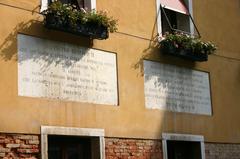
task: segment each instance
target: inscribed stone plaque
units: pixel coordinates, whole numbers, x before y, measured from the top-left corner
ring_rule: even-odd
[[[20,34],[18,36],[18,96],[41,97],[72,101],[111,105],[118,105],[117,75],[116,66],[116,54],[98,50],[86,48],[61,42],[52,41]]]
[[[209,73],[205,72],[179,67],[173,65],[163,64],[155,62],[144,60],[144,78],[145,100],[145,104],[146,108],[153,109],[162,109],[177,112],[183,112],[197,114],[212,115],[211,103],[210,90],[209,77]]]

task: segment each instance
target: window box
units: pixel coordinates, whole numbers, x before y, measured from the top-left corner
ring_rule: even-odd
[[[156,0],[158,18],[157,16],[158,28],[158,32],[160,36],[163,40],[159,41],[161,53],[172,55],[193,61],[208,61],[208,55],[212,54],[216,50],[216,46],[210,42],[204,42],[200,40],[200,34],[198,29],[194,22],[192,15],[193,11],[192,4],[192,0]]]
[[[160,46],[160,51],[164,54],[172,55],[193,61],[207,61],[208,59],[208,55],[212,54],[216,49],[216,46],[210,42],[204,42],[199,39],[200,38],[192,37],[191,36],[181,33],[175,33],[173,34],[167,34],[163,37],[165,38],[159,42]]]
[[[82,23],[77,23],[76,26],[72,26],[70,22],[68,20],[64,21],[62,21],[57,17],[51,14],[47,14],[45,18],[45,27],[49,29],[52,29],[65,32],[71,33],[75,35],[90,37],[94,39],[107,39],[109,35],[108,28],[104,26],[99,26],[98,24],[90,23],[80,24]]]
[[[80,10],[76,8],[76,6],[69,4],[62,4],[61,2],[57,1],[52,3],[51,4],[47,10],[43,11],[45,26],[50,29],[53,29],[70,33],[77,35],[91,37],[89,38],[96,39],[107,39],[109,35],[109,32],[114,32],[118,29],[116,27],[117,25],[117,21],[112,18],[108,17],[106,13],[101,11],[97,12],[95,10],[87,11],[81,8]]]

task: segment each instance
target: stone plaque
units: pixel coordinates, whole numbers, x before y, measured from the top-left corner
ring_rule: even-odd
[[[18,96],[40,97],[80,102],[86,102],[98,104],[114,105],[118,105],[117,75],[116,66],[116,54],[99,50],[86,48],[61,42],[52,41],[20,34],[18,36]]]
[[[162,109],[177,112],[183,112],[197,114],[212,115],[211,102],[210,90],[209,77],[209,73],[205,72],[178,67],[173,65],[163,64],[155,62],[144,60],[144,78],[145,104],[146,108],[153,109]]]

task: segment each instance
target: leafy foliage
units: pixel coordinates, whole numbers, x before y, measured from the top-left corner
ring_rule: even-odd
[[[165,47],[170,47],[175,50],[185,50],[189,51],[194,54],[204,54],[208,55],[213,53],[217,48],[213,43],[209,42],[204,42],[199,39],[201,38],[192,37],[192,36],[181,33],[175,33],[171,34],[167,33],[168,34],[165,34],[164,38],[161,42],[160,40],[160,46]]]
[[[109,32],[113,32],[117,31],[117,20],[113,19],[113,17],[109,17],[105,11],[97,11],[93,10],[87,11],[86,10],[82,8],[79,11],[75,5],[67,4],[63,4],[59,1],[55,1],[49,5],[48,9],[43,12],[44,15],[53,15],[59,22],[57,23],[63,24],[67,23],[68,25],[70,24],[74,29],[74,26],[76,26],[80,24],[84,25],[85,24],[91,24],[99,26],[102,26],[107,28]]]

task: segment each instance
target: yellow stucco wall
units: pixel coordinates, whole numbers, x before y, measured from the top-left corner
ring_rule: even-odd
[[[158,54],[159,50],[154,47],[154,43],[147,39],[153,39],[157,36],[156,22],[156,0],[97,0],[97,10],[108,10],[110,14],[119,20],[119,29],[117,33],[111,34],[109,39],[101,41],[97,40],[94,41],[93,48],[96,48],[117,53],[118,65],[119,105],[118,107],[76,102],[70,102],[38,98],[22,97],[18,96],[17,76],[18,72],[16,56],[17,52],[17,44],[16,38],[18,33],[22,33],[43,38],[71,43],[87,47],[89,46],[86,38],[79,37],[61,32],[46,30],[41,23],[43,19],[39,13],[39,0],[0,0],[0,78],[0,132],[19,133],[33,133],[39,134],[41,125],[65,126],[70,127],[95,128],[104,128],[107,136],[115,137],[144,138],[161,138],[161,132],[196,134],[204,135],[205,141],[212,142],[240,143],[240,42],[239,38],[240,32],[240,5],[238,0],[227,1],[211,0],[195,0],[193,3],[193,13],[195,21],[202,35],[203,39],[213,41],[218,45],[218,50],[215,55],[211,55],[208,62],[195,63],[172,57],[164,57]],[[162,62],[210,72],[210,80],[211,84],[213,116],[206,116],[181,113],[176,113],[158,110],[146,110],[144,103],[144,81],[141,73],[142,63],[141,58],[149,59]]]

